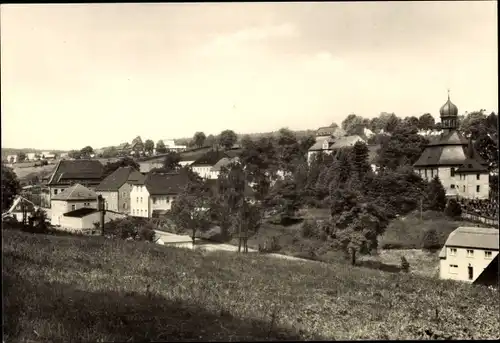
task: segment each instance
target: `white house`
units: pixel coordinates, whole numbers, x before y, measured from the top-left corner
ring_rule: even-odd
[[[23,204],[27,213],[26,220],[31,216],[32,212],[40,208],[29,200],[21,196],[16,196],[13,203],[10,208],[6,212],[2,214],[2,218],[9,216],[16,218],[17,221],[21,222],[23,219]]]
[[[130,203],[131,208],[130,215],[137,217],[152,217],[159,213],[170,209],[173,202],[186,185],[188,181],[186,175],[178,173],[172,173],[150,172],[143,181],[133,184],[130,194]]]
[[[238,163],[240,158],[236,157],[232,158],[226,157],[222,157],[210,170],[207,178],[212,179],[217,179],[219,175],[222,168],[225,167],[227,168],[230,165],[234,163]]]
[[[86,208],[97,209],[97,194],[93,191],[79,184],[75,184],[58,194],[51,197],[51,225],[61,226],[61,220],[64,216],[64,214],[82,208]]]
[[[16,155],[8,155],[6,161],[7,159],[7,162],[12,164],[13,163],[17,163],[18,159],[18,156]]]
[[[358,135],[353,135],[349,136],[338,137],[330,136],[316,136],[316,142],[313,146],[309,148],[307,157],[308,163],[311,163],[313,156],[318,153],[321,152],[325,154],[331,154],[335,151],[337,151],[340,149],[354,146],[357,142],[361,142],[366,143],[365,140]]]
[[[59,220],[59,224],[60,228],[66,231],[77,232],[83,232],[83,233],[94,230],[97,223],[100,223],[102,213],[98,209],[94,208],[88,208],[84,207],[63,214]],[[125,218],[127,214],[119,213],[114,211],[106,210],[104,213],[104,223],[117,219]]]
[[[210,150],[202,156],[196,160],[190,165],[193,171],[197,173],[200,177],[210,179],[212,174],[212,168],[224,157],[229,158],[224,152],[216,150]]]
[[[495,228],[459,227],[450,234],[439,255],[440,259],[440,278],[462,281],[473,283],[480,278],[482,280],[494,278],[498,279],[498,265],[496,269],[492,271],[488,267],[495,261],[498,263],[499,241],[499,230]],[[493,275],[483,275],[486,269]]]
[[[26,159],[30,161],[40,160],[38,159],[40,159],[40,155],[37,153],[27,153],[26,155]]]

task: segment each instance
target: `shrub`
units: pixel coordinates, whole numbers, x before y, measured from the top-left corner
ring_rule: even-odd
[[[434,228],[429,228],[431,229],[426,230],[423,237],[422,242],[422,249],[433,251],[439,249],[441,246],[437,232]]]
[[[405,272],[406,273],[408,273],[410,269],[410,265],[406,258],[403,256],[401,256],[401,270]]]
[[[274,236],[269,239],[265,241],[264,245],[259,244],[258,251],[264,253],[271,253],[276,252],[281,250],[281,247],[278,241],[278,237]]]
[[[454,199],[450,199],[447,204],[445,211],[446,216],[453,218],[460,217],[462,213],[462,210],[460,204]]]
[[[311,238],[316,236],[317,234],[317,225],[316,221],[312,220],[305,220],[302,225],[301,228],[301,234],[303,238]]]

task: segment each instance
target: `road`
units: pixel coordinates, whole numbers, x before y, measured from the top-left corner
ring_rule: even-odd
[[[155,230],[158,239],[157,243],[163,245],[179,247],[193,249],[192,241],[190,236],[186,235],[179,235],[157,230]],[[196,243],[195,245],[196,249],[202,249],[206,251],[226,251],[237,252],[238,247],[230,244],[208,242],[208,241],[197,238],[195,241]],[[290,260],[305,262],[319,262],[286,255],[273,253],[270,253],[265,255],[267,256]],[[257,250],[248,248],[248,252],[257,252]]]

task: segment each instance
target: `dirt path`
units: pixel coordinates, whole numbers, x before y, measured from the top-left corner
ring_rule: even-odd
[[[179,247],[193,249],[192,241],[190,236],[186,235],[179,235],[157,230],[155,230],[158,239],[156,243],[162,245]],[[228,251],[237,252],[238,247],[234,245],[227,244],[221,243],[216,243],[210,242],[196,238],[195,243],[196,241],[195,248],[198,249],[202,249],[206,251]],[[281,254],[273,253],[265,254],[271,257],[304,262],[314,262],[318,263],[318,261],[314,261],[295,257]],[[257,250],[249,248],[248,251],[251,252],[257,252]]]

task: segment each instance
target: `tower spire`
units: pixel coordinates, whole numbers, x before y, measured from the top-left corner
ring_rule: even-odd
[[[448,87],[447,91],[448,95],[448,100],[450,100],[450,90]]]

